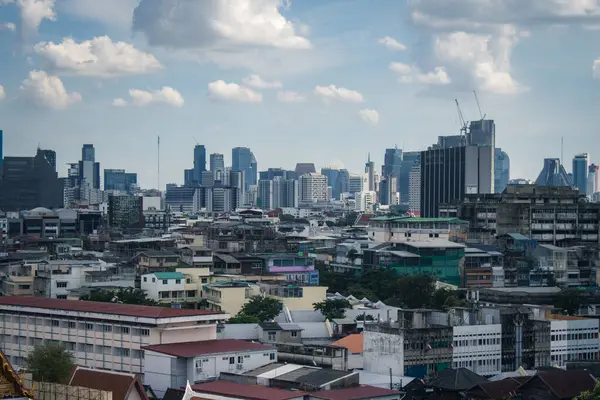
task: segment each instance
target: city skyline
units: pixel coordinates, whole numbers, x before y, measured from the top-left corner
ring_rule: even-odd
[[[279,1],[266,0],[246,9],[249,15],[280,22],[281,29],[271,30],[240,23],[221,5],[207,11],[201,2],[180,2],[173,14],[179,23],[177,32],[161,32],[158,22],[162,9],[145,0],[110,0],[101,9],[90,1],[40,0],[38,13],[29,12],[27,2],[4,2],[0,9],[0,54],[5,61],[0,79],[0,117],[5,156],[30,156],[38,146],[56,151],[59,176],[67,176],[67,163],[78,160],[83,143],[93,143],[103,169],[124,169],[138,174],[140,187],[151,188],[157,184],[156,136],[161,134],[161,183],[183,183],[183,170],[192,167],[195,143],[205,145],[207,154],[224,153],[226,165],[231,165],[231,148],[251,147],[262,171],[274,166],[292,170],[297,162],[314,162],[318,169],[339,163],[355,174],[362,171],[369,152],[379,172],[386,149],[396,146],[406,152],[426,150],[439,136],[457,134],[460,126],[453,98],[458,98],[467,121],[481,118],[472,91],[478,91],[482,112],[497,123],[496,144],[511,157],[511,177],[535,179],[544,158],[561,156],[561,137],[565,137],[563,164],[569,168],[573,155],[588,152],[595,163],[594,130],[600,121],[594,110],[600,100],[600,52],[594,44],[600,36],[600,4],[564,6],[559,1],[548,1],[537,7],[512,8],[513,3],[500,1],[476,8],[469,3],[422,0],[408,3],[383,0],[374,8],[368,2],[331,0],[317,4],[295,1],[278,8]],[[214,29],[213,19],[232,29],[228,34]],[[569,47],[569,57],[561,57],[560,49]]]

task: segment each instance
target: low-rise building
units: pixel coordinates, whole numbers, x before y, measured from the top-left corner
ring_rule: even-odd
[[[141,289],[147,293],[148,297],[161,303],[181,304],[184,303],[195,303],[200,299],[201,295],[200,290],[196,284],[192,283],[192,278],[185,275],[180,272],[156,272],[147,274],[141,276]]]
[[[205,248],[201,246],[187,246],[182,248],[181,249],[181,261],[191,266],[196,267],[213,267],[213,250]]]
[[[286,307],[290,310],[309,310],[313,309],[313,304],[324,301],[326,298],[327,287],[323,286],[314,286],[289,284],[278,282],[259,282],[260,292],[270,297],[278,300]]]
[[[73,354],[77,365],[101,369],[144,374],[144,359],[142,347],[150,345],[216,339],[217,323],[229,318],[228,314],[208,311],[92,302],[16,296],[0,296],[0,346],[13,364],[20,367],[25,365],[25,358],[34,347],[48,340],[63,343]]]
[[[148,346],[143,348],[145,352],[145,383],[150,385],[160,398],[169,387],[184,387],[186,383],[195,384],[216,379],[224,372],[241,374],[277,361],[277,352],[274,348],[258,343],[247,342],[242,340],[224,339]]]
[[[102,261],[74,260],[50,260],[39,263],[36,270],[35,285],[34,290],[36,296],[48,297],[62,299],[67,299],[70,290],[75,290],[85,286],[87,272],[97,272],[106,270],[108,264]]]
[[[135,258],[135,264],[139,274],[144,274],[154,272],[167,272],[175,269],[179,264],[179,255],[167,251],[145,250],[145,251],[138,253]]]
[[[208,302],[209,308],[212,310],[225,312],[233,316],[237,314],[251,297],[260,294],[260,289],[257,285],[246,282],[232,281],[220,281],[202,286],[202,298]]]

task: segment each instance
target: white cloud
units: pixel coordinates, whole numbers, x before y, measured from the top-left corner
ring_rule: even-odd
[[[326,101],[336,100],[337,101],[353,103],[360,103],[364,102],[364,97],[360,92],[353,90],[341,87],[337,87],[334,85],[327,86],[315,86],[314,94]]]
[[[289,49],[304,49],[312,47],[309,40],[297,34],[294,24],[279,13],[282,6],[281,0],[231,0],[209,1],[187,0],[142,0],[134,12],[133,29],[144,33],[150,44],[172,48],[229,48],[233,46],[264,46]]]
[[[222,80],[217,80],[208,84],[208,94],[210,98],[214,100],[233,101],[253,103],[258,103],[262,102],[262,94],[261,94],[243,86],[241,86],[235,83],[227,83]]]
[[[5,99],[6,95],[4,87],[1,84],[0,87],[0,101],[4,99]]]
[[[305,102],[306,100],[306,96],[296,92],[292,91],[281,91],[279,92],[278,93],[278,99],[280,102],[289,103],[298,103]]]
[[[150,73],[162,69],[162,65],[152,54],[140,51],[131,44],[124,42],[114,42],[106,35],[77,43],[73,38],[64,38],[62,43],[44,42],[36,44],[34,48],[36,52],[45,62],[48,68],[64,74],[100,77],[106,78],[125,75]]]
[[[0,26],[0,31],[4,30],[5,31],[9,31],[14,32],[16,29],[16,25],[13,23],[7,22],[9,23],[1,23]]]
[[[378,111],[371,109],[362,109],[358,111],[358,114],[362,121],[371,125],[374,126],[378,125],[380,117]]]
[[[263,79],[259,76],[255,74],[247,76],[243,79],[243,83],[248,86],[257,89],[263,89],[280,88],[282,87],[282,83],[278,81],[267,81]]]
[[[123,107],[127,106],[127,102],[125,99],[121,98],[117,98],[113,100],[112,105],[116,107]]]
[[[405,51],[407,48],[405,45],[399,42],[395,39],[389,36],[386,36],[378,40],[378,43],[383,45],[387,48],[393,50],[401,51]]]
[[[178,91],[170,87],[165,86],[159,90],[149,91],[134,89],[129,90],[130,102],[129,104],[124,98],[118,98],[113,100],[112,105],[118,107],[123,107],[130,104],[139,107],[145,107],[154,104],[164,104],[179,108],[184,106],[184,99]]]
[[[593,77],[596,79],[600,79],[600,57],[594,60],[592,70],[593,68]]]
[[[65,13],[73,16],[79,19],[96,21],[119,28],[130,28],[132,23],[133,13],[135,8],[138,4],[140,0],[61,0],[57,5],[59,13]]]
[[[22,28],[24,35],[29,35],[36,32],[38,28],[44,19],[52,21],[56,21],[56,15],[54,10],[55,0],[17,0],[16,3],[19,8]]]
[[[413,82],[429,85],[446,85],[452,82],[445,68],[439,66],[434,68],[432,71],[423,73],[418,67],[396,62],[392,62],[389,67],[390,69],[398,74],[398,81],[402,83],[415,83]]]
[[[71,105],[81,101],[82,99],[81,95],[75,91],[68,93],[59,77],[49,75],[44,71],[31,71],[26,79],[22,81],[20,88],[23,98],[30,101],[39,106],[59,110],[65,109]]]

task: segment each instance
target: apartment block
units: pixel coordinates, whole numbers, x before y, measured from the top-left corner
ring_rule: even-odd
[[[1,330],[0,345],[14,366],[24,366],[25,359],[34,346],[47,342],[63,343],[74,355],[76,364],[86,367],[144,374],[144,356],[142,348],[150,345],[185,342],[195,340],[212,340],[216,338],[217,323],[229,318],[229,314],[206,311],[80,301],[14,296],[0,296],[0,324]]]

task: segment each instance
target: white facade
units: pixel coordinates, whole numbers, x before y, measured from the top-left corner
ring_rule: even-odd
[[[316,173],[310,173],[299,176],[299,203],[307,203],[324,202],[328,201],[328,185],[326,176]]]
[[[453,368],[457,368],[464,367],[482,376],[491,376],[501,374],[501,337],[502,333],[500,324],[490,324],[488,325],[475,325],[457,326],[453,327]]]
[[[409,211],[418,215],[420,215],[421,197],[421,169],[420,165],[414,165],[409,173]]]
[[[186,279],[184,275],[178,272],[172,273],[156,273],[146,274],[141,276],[141,289],[145,291],[148,297],[159,302],[169,302],[172,300],[177,300],[179,297],[182,302],[185,300],[185,289]],[[195,294],[191,297],[196,297],[196,292]]]
[[[567,361],[581,361],[598,360],[598,356],[600,351],[600,341],[598,340],[599,326],[599,320],[593,319],[574,318],[563,320],[551,320],[551,359],[552,365],[565,366]]]
[[[367,192],[355,193],[355,210],[363,212],[368,211],[370,212],[373,211],[373,207],[377,202],[377,192],[373,191],[365,191]]]
[[[288,214],[293,216],[296,218],[305,218],[313,216],[322,216],[322,212],[308,209],[295,208],[287,207],[282,207],[281,209],[283,214]]]
[[[365,371],[380,374],[391,374],[397,376],[404,376],[404,336],[401,331],[393,334],[370,331],[365,330],[363,333],[363,367]]]
[[[275,349],[265,349],[257,351],[239,351],[205,354],[184,358],[149,350],[145,351],[145,383],[150,385],[158,397],[162,397],[168,388],[185,386],[188,381],[191,385],[219,378],[221,372],[226,372],[238,374],[242,374],[252,370],[277,361],[277,353]]]
[[[68,260],[51,260],[38,265],[37,274],[40,284],[40,289],[46,297],[61,299],[66,299],[70,290],[76,290],[86,285],[86,272],[95,271],[105,271],[109,265],[102,261]]]
[[[25,359],[33,347],[47,341],[61,342],[74,355],[76,364],[87,367],[134,373],[144,375],[144,356],[141,347],[154,344],[187,342],[194,340],[215,340],[217,322],[229,318],[228,314],[210,314],[194,310],[174,310],[162,307],[131,306],[127,305],[13,296],[0,297],[0,346],[15,367],[25,366]]]

